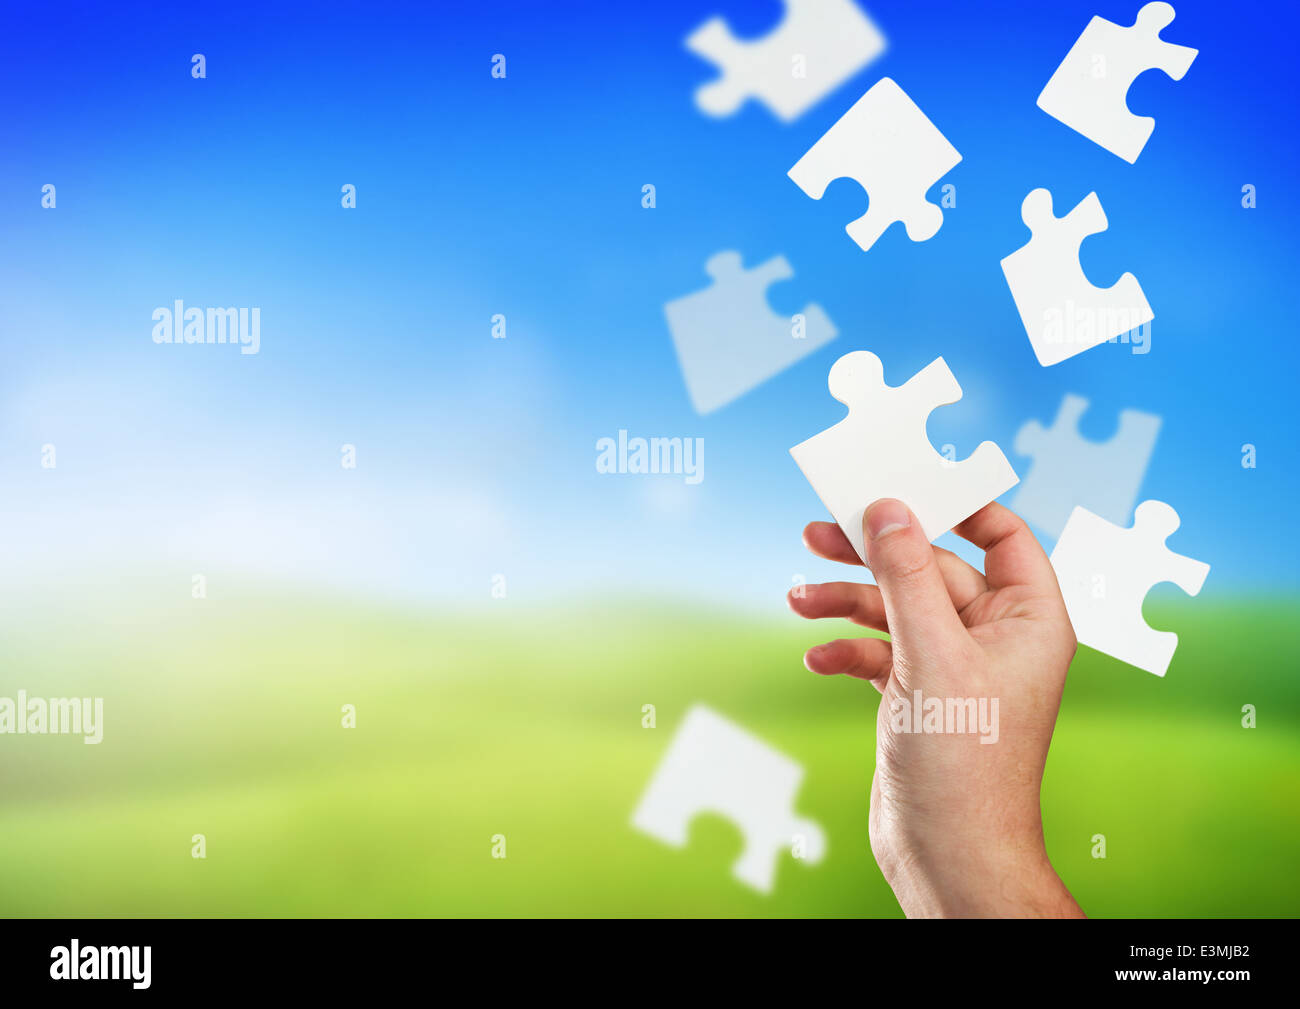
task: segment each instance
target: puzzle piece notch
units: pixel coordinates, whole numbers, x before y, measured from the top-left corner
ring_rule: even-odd
[[[1131,164],[1136,161],[1154,129],[1155,118],[1135,116],[1127,106],[1127,92],[1138,75],[1150,69],[1159,69],[1175,81],[1183,79],[1199,50],[1163,41],[1159,33],[1175,19],[1175,9],[1166,2],[1151,2],[1139,9],[1133,26],[1122,26],[1094,15],[1038,97],[1036,105],[1046,113]]]
[[[720,67],[722,76],[696,90],[695,100],[702,113],[716,117],[732,115],[750,97],[762,101],[783,123],[792,121],[880,55],[887,45],[877,26],[850,0],[785,0],[783,18],[776,28],[760,39],[750,42],[736,38],[725,19],[715,16],[686,38],[686,48]],[[803,77],[795,76],[794,59],[802,56]]]
[[[862,520],[866,507],[882,497],[898,498],[909,506],[931,542],[1019,482],[1001,449],[991,441],[982,442],[967,459],[955,462],[937,453],[925,433],[929,414],[938,407],[961,400],[961,387],[941,356],[900,386],[885,385],[881,360],[869,351],[855,351],[835,361],[827,381],[831,395],[850,409],[845,419],[791,449],[791,455],[866,564]]]
[[[1200,592],[1211,566],[1167,549],[1165,541],[1181,524],[1177,512],[1166,503],[1148,499],[1137,507],[1131,528],[1118,527],[1081,507],[1075,507],[1051,557],[1073,627],[1079,642],[1161,677],[1165,675],[1177,646],[1177,633],[1153,630],[1142,618],[1142,605],[1151,588],[1162,582],[1173,582],[1192,597]]]
[[[894,222],[902,222],[911,241],[924,241],[934,236],[944,222],[941,208],[926,199],[926,192],[963,158],[893,79],[883,78],[865,93],[790,169],[787,175],[812,199],[821,199],[831,180],[851,177],[866,191],[869,200],[867,212],[847,225],[845,231],[865,252],[875,243]]]
[[[704,267],[714,285],[665,304],[665,313],[688,392],[697,414],[706,414],[721,407],[820,348],[838,335],[836,327],[818,304],[810,303],[802,308],[804,337],[795,339],[791,319],[771,311],[766,294],[771,284],[793,278],[794,272],[784,256],[777,256],[746,271],[738,251],[723,251],[711,256]]]
[[[734,877],[761,893],[771,893],[780,851],[792,849],[795,837],[802,838],[805,862],[819,863],[826,851],[826,836],[815,822],[795,815],[792,808],[803,777],[802,767],[752,734],[708,708],[697,704],[688,711],[633,815],[633,827],[677,849],[686,846],[692,821],[703,812],[717,813],[734,822],[744,835],[745,847],[732,869]]]
[[[1078,425],[1090,402],[1084,397],[1068,394],[1063,399],[1050,429],[1033,419],[1023,425],[1017,433],[1013,446],[1015,453],[1034,459],[1010,506],[1027,521],[1054,537],[1059,536],[1075,504],[1082,504],[1097,515],[1113,523],[1127,524],[1162,423],[1160,416],[1130,409],[1120,411],[1117,432],[1105,443],[1083,438]]]
[[[1052,195],[1046,188],[1031,190],[1022,203],[1021,217],[1032,233],[1029,242],[1001,260],[1001,266],[1036,357],[1043,367],[1053,365],[1126,333],[1153,320],[1153,312],[1135,276],[1127,271],[1110,288],[1099,288],[1090,283],[1080,266],[1079,253],[1084,238],[1108,230],[1108,221],[1096,192],[1092,192],[1062,218],[1054,216]]]
[[[744,283],[746,280],[764,290],[770,285],[779,281],[791,279],[794,275],[793,269],[784,256],[776,256],[746,272],[743,266],[743,261],[739,252],[729,250],[715,254],[706,261],[705,271],[716,283],[724,285]]]

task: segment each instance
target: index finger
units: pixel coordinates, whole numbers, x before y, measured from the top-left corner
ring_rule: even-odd
[[[1058,592],[1056,576],[1046,552],[1020,517],[996,502],[991,502],[953,528],[955,533],[985,551],[985,577],[990,589],[1011,585],[1023,585]]]
[[[808,549],[822,558],[848,564],[863,566],[862,560],[838,524],[833,522],[813,521],[806,526],[803,533],[803,542]]]

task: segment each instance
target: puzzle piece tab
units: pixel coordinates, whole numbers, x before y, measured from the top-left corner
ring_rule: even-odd
[[[907,503],[931,541],[1015,485],[1019,480],[1000,448],[991,441],[982,442],[966,460],[955,462],[938,454],[925,436],[928,415],[937,407],[961,399],[962,390],[942,357],[935,360],[901,386],[885,385],[881,360],[868,351],[856,351],[839,358],[832,367],[828,384],[832,396],[850,408],[846,419],[790,449],[792,456],[866,564],[862,525],[865,509],[876,500],[889,496]]]
[[[1131,409],[1121,410],[1117,433],[1106,443],[1082,438],[1077,425],[1088,406],[1087,398],[1066,394],[1051,428],[1044,428],[1036,419],[1025,423],[1017,433],[1013,448],[1017,454],[1034,457],[1029,470],[1011,502],[1011,507],[1026,520],[1051,536],[1059,536],[1074,507],[1080,504],[1104,520],[1127,525],[1162,422],[1159,416]]]
[[[1175,81],[1183,79],[1199,50],[1164,42],[1159,34],[1175,17],[1174,7],[1165,2],[1147,3],[1139,10],[1133,26],[1121,26],[1094,15],[1040,95],[1036,104],[1048,114],[1129,163],[1134,164],[1154,129],[1155,118],[1134,116],[1127,107],[1126,95],[1136,76],[1149,69],[1159,68]]]
[[[803,308],[801,321],[774,314],[767,303],[766,291],[771,284],[794,277],[787,259],[779,255],[750,270],[743,270],[740,253],[728,251],[715,254],[706,263],[705,270],[714,280],[713,286],[667,303],[665,312],[689,395],[697,412],[703,415],[723,406],[836,337],[836,328],[819,305],[809,304]]]
[[[911,241],[929,240],[942,226],[943,214],[939,206],[926,200],[927,190],[961,161],[962,157],[893,79],[883,78],[860,98],[791,168],[788,176],[810,197],[820,200],[830,182],[841,177],[854,178],[869,195],[868,212],[848,225],[845,232],[864,250],[868,250],[894,222],[902,221]]]
[[[1105,231],[1109,224],[1096,193],[1091,193],[1064,217],[1054,217],[1052,195],[1041,187],[1030,192],[1022,203],[1022,219],[1032,232],[1030,242],[1001,260],[1002,269],[1037,359],[1042,366],[1053,365],[1151,322],[1155,316],[1135,276],[1126,272],[1109,289],[1092,286],[1080,267],[1079,252],[1084,237]]]
[[[716,117],[731,115],[749,98],[759,98],[782,122],[792,121],[881,54],[887,43],[877,27],[851,0],[786,0],[784,18],[774,30],[754,43],[735,38],[723,17],[713,18],[694,31],[685,41],[686,48],[719,66],[722,77],[697,89],[696,104],[704,113]]]
[[[632,818],[633,827],[673,847],[685,847],[691,823],[699,813],[712,812],[727,817],[742,830],[746,847],[733,867],[733,876],[754,889],[766,894],[772,891],[779,855],[801,844],[804,862],[818,863],[827,849],[824,835],[817,823],[796,816],[793,809],[804,771],[797,763],[705,706],[692,706],[655,772]]]
[[[1079,642],[1163,678],[1177,647],[1177,633],[1152,630],[1142,618],[1142,604],[1151,587],[1161,582],[1172,581],[1190,595],[1198,594],[1208,574],[1209,565],[1178,554],[1166,548],[1165,541],[1180,525],[1179,516],[1170,505],[1150,499],[1137,506],[1132,528],[1117,527],[1081,507],[1075,507],[1050,558]]]

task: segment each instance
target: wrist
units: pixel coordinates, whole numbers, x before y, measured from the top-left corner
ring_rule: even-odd
[[[983,844],[967,843],[960,848],[941,852],[925,852],[912,848],[892,857],[878,858],[882,871],[908,917],[1082,917],[1082,913],[1052,866],[1040,838],[1018,842],[993,838]]]

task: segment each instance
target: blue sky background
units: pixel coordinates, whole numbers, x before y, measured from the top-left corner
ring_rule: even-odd
[[[1293,5],[1180,3],[1166,39],[1201,49],[1181,83],[1153,70],[1134,82],[1128,105],[1158,123],[1136,166],[1125,163],[1036,109],[1035,97],[1093,13],[1129,24],[1138,3],[931,3],[879,0],[866,7],[890,42],[886,54],[789,126],[754,102],[727,120],[700,116],[691,96],[716,70],[684,50],[682,39],[713,13],[726,13],[738,34],[761,35],[779,18],[779,4],[325,4],[50,5],[11,12],[0,61],[0,228],[0,454],[7,536],[0,559],[6,579],[115,578],[128,571],[231,571],[382,596],[487,600],[493,573],[507,574],[511,600],[553,602],[573,593],[644,589],[772,609],[797,573],[815,581],[835,571],[802,551],[801,525],[826,513],[787,450],[843,416],[824,384],[834,358],[863,347],[879,354],[894,385],[942,354],[966,396],[930,416],[930,440],[966,455],[984,438],[998,441],[1022,475],[1029,461],[1010,452],[1016,429],[1031,417],[1049,424],[1067,391],[1091,398],[1084,434],[1107,439],[1125,406],[1161,414],[1165,422],[1140,495],[1173,503],[1184,519],[1170,546],[1212,564],[1207,593],[1296,587],[1294,538],[1286,505],[1296,495],[1294,323],[1297,203]],[[949,176],[959,197],[934,239],[913,244],[897,225],[865,254],[842,231],[867,205],[862,189],[846,179],[812,202],[784,173],[863,91],[884,75],[897,80],[964,156]],[[703,419],[692,412],[662,315],[663,302],[706,286],[705,259],[733,247],[751,264],[784,253],[796,274],[769,294],[778,313],[818,301],[841,330],[839,339],[737,402]],[[1098,286],[1134,271],[1156,313],[1151,354],[1105,345],[1046,370],[1034,360],[998,263],[1027,240],[1019,202],[1038,185],[1052,189],[1058,214],[1097,190],[1111,229],[1084,242],[1081,263]],[[153,344],[151,311],[180,297],[190,305],[260,306],[262,353]],[[597,474],[595,442],[624,428],[633,435],[705,438],[704,481]],[[358,469],[340,469],[341,444],[357,445]],[[507,340],[489,338],[493,313],[508,316]],[[1258,445],[1258,469],[1240,467],[1242,443]],[[42,444],[57,445],[58,469],[39,468]],[[357,210],[339,208],[342,184],[357,186]],[[191,54],[206,54],[207,79],[190,78]],[[57,210],[39,206],[44,183],[57,185]],[[492,54],[507,55],[507,79],[490,77]],[[657,186],[657,209],[641,208],[642,184]],[[1241,208],[1242,185],[1257,186],[1257,209]]]

